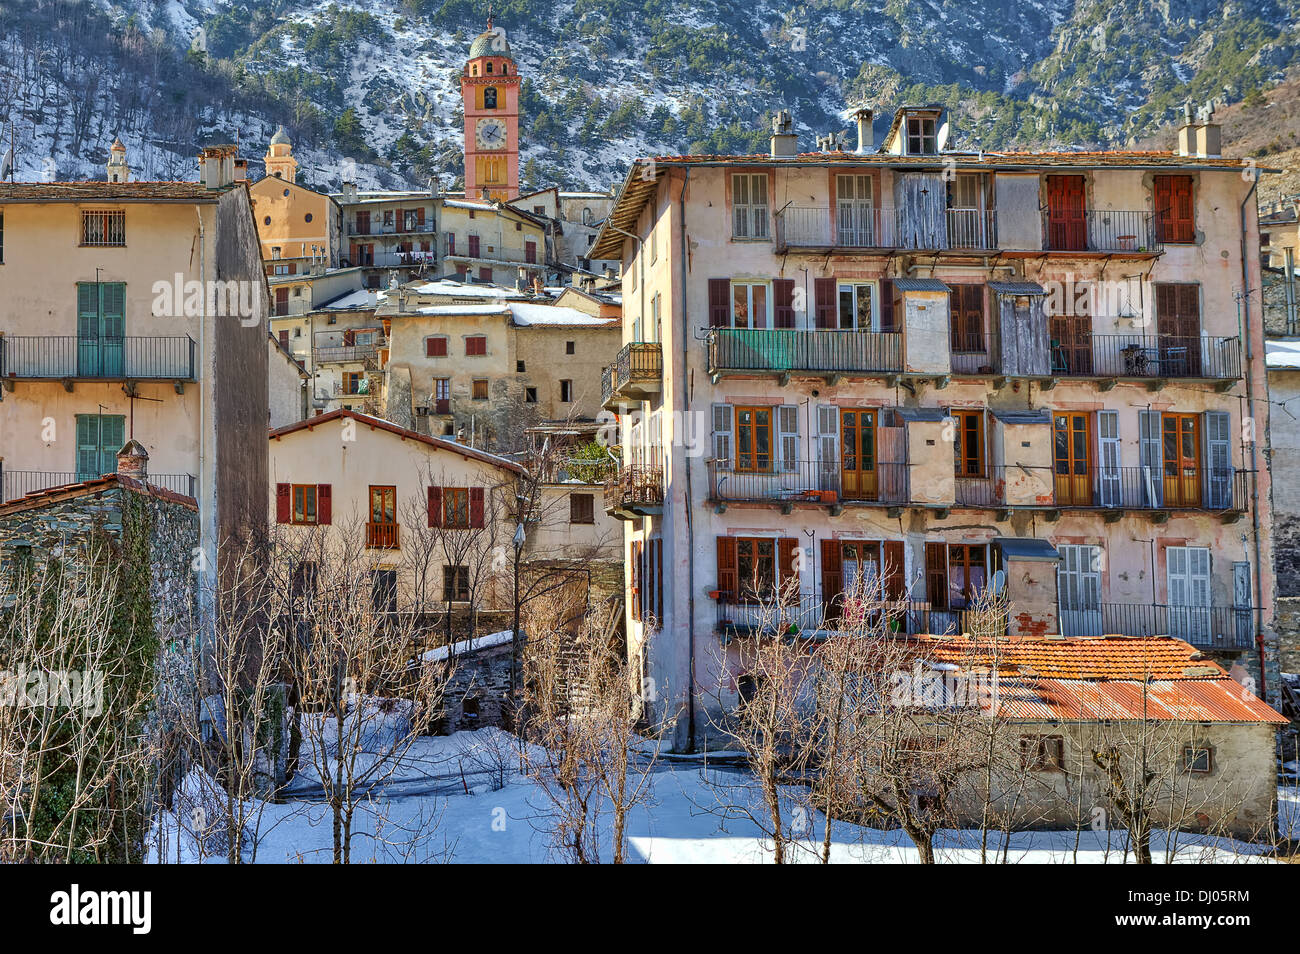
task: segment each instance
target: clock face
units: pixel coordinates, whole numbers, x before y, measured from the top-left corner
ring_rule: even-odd
[[[489,150],[496,150],[505,149],[507,142],[507,126],[503,120],[495,118],[485,118],[479,120],[476,127],[476,143],[480,149]]]

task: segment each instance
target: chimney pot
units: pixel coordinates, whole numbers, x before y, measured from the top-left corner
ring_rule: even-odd
[[[874,151],[874,144],[872,124],[873,120],[873,110],[867,106],[857,110],[854,115],[857,124],[858,142],[857,152],[862,155]]]
[[[793,130],[793,119],[788,110],[781,110],[774,114],[772,121],[772,131],[770,153],[773,158],[788,158],[797,155],[797,137]]]
[[[138,441],[131,439],[117,452],[117,474],[143,482],[147,480],[148,472],[147,466],[149,458],[147,450]]]

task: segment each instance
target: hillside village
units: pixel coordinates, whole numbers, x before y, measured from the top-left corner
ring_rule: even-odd
[[[1300,301],[1296,287],[1300,199],[1259,191],[1284,169],[1232,157],[1215,103],[1187,106],[1171,148],[1018,152],[958,148],[943,104],[843,105],[852,135],[801,136],[792,113],[776,111],[762,153],[635,156],[621,181],[522,189],[523,78],[504,31],[490,19],[462,53],[463,189],[309,188],[285,127],[262,143],[204,145],[190,176],[144,180],[120,138],[98,176],[0,187],[0,692],[0,861],[378,860],[989,861],[1108,861],[1290,859],[1300,838],[1300,495]],[[547,819],[495,843],[472,828],[473,800],[487,795]],[[712,816],[745,819],[744,835],[708,848]]]

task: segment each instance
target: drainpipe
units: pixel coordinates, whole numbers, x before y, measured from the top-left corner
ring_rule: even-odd
[[[683,454],[685,473],[685,507],[688,553],[688,639],[689,663],[687,693],[688,715],[688,731],[687,752],[695,752],[696,715],[694,696],[696,679],[695,664],[695,601],[696,595],[695,549],[693,530],[693,501],[691,457]],[[688,187],[691,170],[686,168],[678,200],[679,206],[681,246],[681,348],[683,357],[682,418],[685,422],[689,402],[684,394],[688,379],[689,347],[691,336],[687,297],[688,256],[689,252],[686,226],[685,193]]]
[[[1260,698],[1266,698],[1267,690],[1264,637],[1262,621],[1263,599],[1258,480],[1258,446],[1259,436],[1257,432],[1250,444],[1251,469],[1253,473],[1251,496],[1252,533],[1255,568],[1253,576],[1256,605],[1257,632],[1256,638],[1260,669]],[[1247,243],[1247,205],[1256,194],[1260,171],[1256,168],[1250,190],[1240,206],[1241,237],[1241,265],[1243,280],[1242,296],[1239,312],[1240,331],[1245,345],[1245,377],[1247,404],[1254,417],[1253,356],[1250,315],[1249,249]],[[1269,411],[1265,403],[1265,415]],[[1267,441],[1267,426],[1264,430]]]

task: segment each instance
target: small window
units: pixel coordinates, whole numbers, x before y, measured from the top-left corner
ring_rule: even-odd
[[[472,383],[472,399],[478,401],[484,401],[488,400],[489,392],[488,379],[474,379]]]
[[[468,356],[482,356],[487,354],[487,340],[486,336],[468,336],[465,340],[465,354]]]
[[[464,719],[477,720],[480,714],[480,699],[476,696],[466,696],[462,701],[462,715]]]
[[[1185,771],[1194,774],[1210,774],[1213,769],[1213,748],[1207,747],[1186,746],[1183,751]]]
[[[82,210],[82,228],[81,245],[86,246],[126,246],[124,224],[125,212],[121,210]]]
[[[574,524],[594,524],[594,499],[593,494],[575,493],[570,495],[570,503],[571,507],[570,522]]]
[[[271,223],[271,217],[269,216],[265,216],[264,219],[264,225],[269,226]]]
[[[526,373],[526,362],[523,360],[517,360],[517,373]]]
[[[936,121],[933,117],[924,117],[914,116],[907,119],[907,149],[909,155],[931,155],[937,152]]]
[[[312,213],[306,213],[304,217],[306,223],[310,223],[313,221],[313,217]]]
[[[538,402],[537,389],[536,387],[525,387],[525,403],[531,404],[535,404]]]
[[[767,239],[769,235],[768,228],[768,179],[765,173],[753,174],[746,173],[732,175],[733,229],[733,237],[743,239]],[[656,257],[655,233],[651,231],[651,261]]]
[[[494,109],[498,108],[498,90],[494,87],[487,87],[484,90],[483,103],[484,109]]]
[[[469,567],[458,565],[446,565],[444,569],[443,602],[465,602],[469,600]]]
[[[318,522],[317,512],[317,485],[292,485],[292,491],[293,507],[290,521],[295,524],[314,525]]]
[[[566,355],[573,355],[576,353],[575,348],[575,341],[566,341],[565,351]]]
[[[446,357],[448,352],[446,337],[437,336],[426,338],[426,357]]]
[[[572,380],[560,380],[560,400],[563,404],[572,402]]]
[[[450,529],[467,529],[470,525],[469,490],[464,488],[443,487],[442,491],[443,511],[443,527]]]
[[[1020,740],[1022,767],[1034,772],[1065,771],[1064,740],[1062,736],[1022,736]]]

